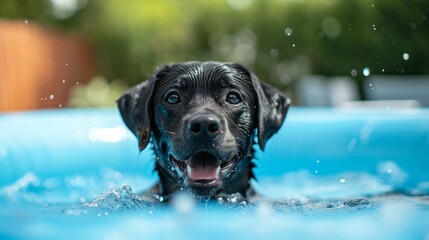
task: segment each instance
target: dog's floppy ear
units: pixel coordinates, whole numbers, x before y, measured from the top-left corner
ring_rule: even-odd
[[[258,121],[258,142],[261,149],[263,151],[265,147],[266,142],[279,130],[282,125],[287,113],[288,109],[290,105],[290,99],[284,94],[275,88],[267,84],[260,82],[258,78],[253,74],[251,74],[252,79],[252,83],[255,89],[258,99],[258,107],[257,111]]]
[[[120,97],[117,101],[117,105],[119,109],[121,115],[124,121],[127,126],[133,133],[138,139],[139,147],[140,151],[144,150],[149,142],[151,131],[151,122],[150,107],[152,95],[155,83],[155,77],[153,77],[148,80],[137,85],[129,90]]]
[[[267,141],[279,130],[285,118],[290,104],[290,100],[285,94],[273,87],[260,81],[255,74],[254,75],[251,71],[239,64],[232,64],[232,66],[250,77],[254,89],[257,96],[257,114],[258,142],[261,149],[263,151],[265,147]]]

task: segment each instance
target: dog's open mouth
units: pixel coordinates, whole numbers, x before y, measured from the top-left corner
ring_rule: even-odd
[[[185,160],[177,160],[174,156],[170,155],[170,160],[181,172],[185,176],[185,180],[187,184],[191,187],[196,187],[203,188],[215,187],[221,184],[223,179],[230,169],[233,164],[232,160],[227,161],[223,161],[214,155],[210,153],[202,151],[197,153],[193,155],[189,158]]]

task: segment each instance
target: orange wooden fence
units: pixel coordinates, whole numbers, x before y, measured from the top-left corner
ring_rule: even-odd
[[[25,21],[9,21],[0,19],[0,112],[27,110],[46,108],[53,108],[66,107],[69,91],[73,85],[85,83],[94,75],[95,71],[93,58],[89,46],[82,38],[75,34],[62,33],[51,29],[45,28],[37,24]]]

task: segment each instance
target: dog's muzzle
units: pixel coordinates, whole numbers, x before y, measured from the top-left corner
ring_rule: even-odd
[[[177,151],[169,151],[169,156],[171,163],[175,166],[178,173],[182,178],[188,187],[202,189],[215,189],[221,186],[225,177],[232,173],[234,168],[237,154],[234,152],[225,151],[222,144],[218,144],[223,140],[222,135],[224,132],[224,126],[220,118],[214,113],[204,112],[206,113],[198,113],[190,117],[186,122],[184,131],[187,135],[187,144],[189,144],[189,154],[180,154],[181,156],[173,154]]]

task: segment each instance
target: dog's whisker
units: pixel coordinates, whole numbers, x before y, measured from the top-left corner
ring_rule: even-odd
[[[175,132],[168,131],[168,134],[173,135],[175,135]]]

